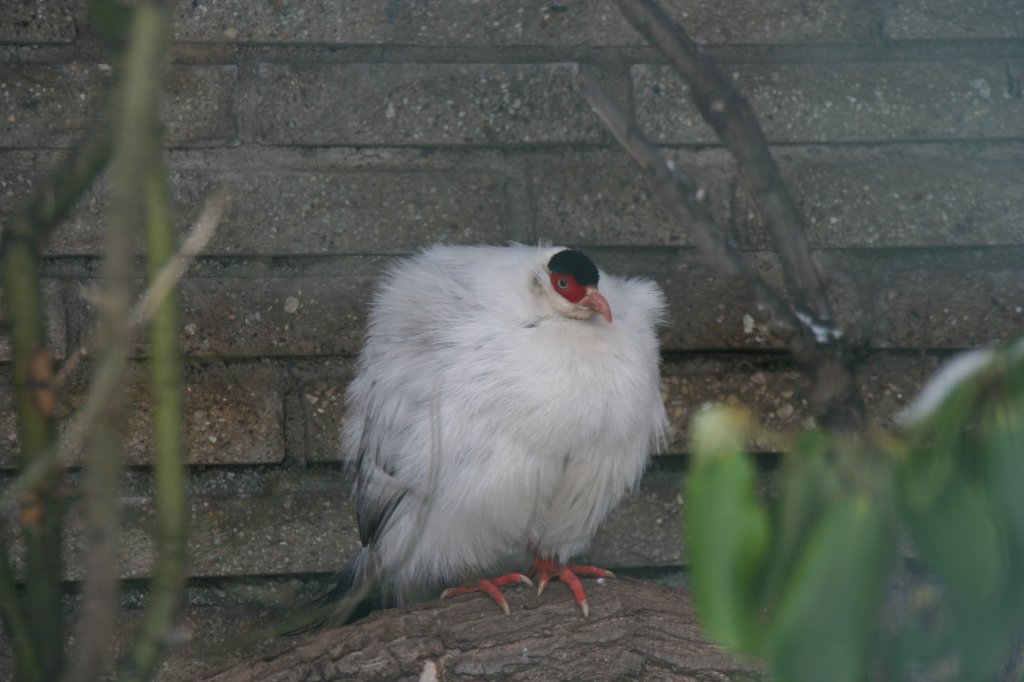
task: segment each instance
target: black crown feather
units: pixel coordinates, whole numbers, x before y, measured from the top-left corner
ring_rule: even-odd
[[[570,275],[575,279],[577,283],[583,286],[597,285],[599,278],[598,270],[592,261],[583,253],[575,250],[568,249],[556,253],[548,262],[548,272]]]

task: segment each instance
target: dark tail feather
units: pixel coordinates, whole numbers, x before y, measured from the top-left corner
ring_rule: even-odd
[[[376,607],[379,601],[379,594],[372,582],[365,577],[366,550],[364,550],[332,577],[333,587],[304,606],[300,612],[295,614],[282,623],[276,630],[279,636],[294,636],[317,632],[347,624],[365,616]]]

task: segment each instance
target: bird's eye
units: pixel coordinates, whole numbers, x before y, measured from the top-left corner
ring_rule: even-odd
[[[569,287],[569,283],[567,279],[563,278],[561,278],[557,280],[557,286],[562,289],[566,289]]]

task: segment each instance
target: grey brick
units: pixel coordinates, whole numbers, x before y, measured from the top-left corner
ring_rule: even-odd
[[[969,3],[956,0],[896,0],[887,4],[883,28],[886,37],[894,40],[909,39],[978,38],[1024,38],[1024,8],[1018,0],[973,0]]]
[[[71,145],[91,120],[106,109],[105,101],[111,69],[109,65],[75,63],[58,65],[0,64],[0,146],[24,148],[33,147],[66,147]],[[171,145],[200,145],[229,143],[236,137],[236,66],[180,66],[168,67],[165,84],[166,100],[162,116],[167,130],[167,142]]]
[[[725,3],[708,0],[669,0],[660,4],[699,43],[766,44],[814,42],[835,43],[859,42],[870,39],[872,28],[870,11],[862,0],[825,0],[813,3],[803,3],[795,0],[767,3],[753,0]]]
[[[58,153],[47,151],[33,151],[17,150],[0,152],[0,215],[5,219],[29,199],[33,188],[43,174],[53,168],[59,161]]]
[[[310,462],[341,462],[344,458],[341,449],[341,430],[344,424],[344,393],[352,374],[351,363],[344,363],[322,371],[318,375],[305,382],[301,388],[301,399],[306,438],[306,460]]]
[[[284,456],[284,444],[282,372],[266,366],[226,366],[205,364],[185,366],[183,378],[186,458],[189,464],[264,464],[281,462]],[[126,398],[124,461],[131,466],[152,464],[152,413],[148,367],[133,363],[129,368]],[[14,468],[17,464],[18,443],[14,408],[11,402],[9,378],[4,376],[0,405],[0,468]],[[58,418],[65,419],[81,406],[89,387],[91,369],[85,365],[62,391]]]
[[[784,363],[773,363],[764,359],[732,357],[726,360],[712,361],[668,361],[662,368],[663,396],[671,427],[671,437],[666,452],[680,453],[689,451],[689,423],[704,404],[725,403],[745,406],[751,409],[764,424],[772,428],[794,428],[811,417],[807,399],[807,383],[800,372]],[[765,447],[766,444],[750,443],[751,447]]]
[[[176,15],[176,37],[180,40],[291,43],[321,43],[470,46],[635,46],[644,42],[623,18],[610,0],[568,0],[560,3],[540,4],[526,0],[468,4],[463,0],[444,0],[428,3],[362,3],[343,5],[325,3],[297,8],[274,5],[255,5],[237,0],[206,2],[179,2]],[[772,3],[744,0],[727,5],[706,0],[668,0],[660,4],[700,42],[726,43],[849,42],[863,39],[870,30],[870,16],[859,1],[833,0],[808,4],[792,0]]]
[[[1020,269],[984,271],[936,270],[880,273],[872,309],[876,317],[872,340],[875,345],[884,348],[927,348],[960,349],[989,345],[1022,333],[1024,329],[1024,278]]]
[[[364,252],[379,253],[411,251],[426,243],[499,243],[505,240],[503,218],[504,187],[521,173],[521,157],[477,150],[423,155],[415,149],[335,149],[314,151],[250,146],[225,149],[181,149],[168,154],[173,210],[181,234],[190,229],[207,200],[219,189],[227,190],[230,203],[205,254],[276,255]],[[87,190],[64,223],[58,227],[44,248],[48,255],[89,255],[102,253],[109,193],[106,174]],[[63,161],[65,150],[0,150],[0,217],[21,204],[45,175]]]
[[[259,357],[344,355],[356,351],[361,343],[371,286],[380,268],[388,259],[359,256],[330,264],[331,271],[313,276],[258,276],[186,277],[181,282],[182,330],[181,347],[184,355],[199,358],[255,358]],[[97,284],[90,279],[77,283],[77,298],[70,308],[81,337],[74,340],[76,347],[86,344],[85,334],[93,325],[94,309],[84,297],[86,291]],[[145,354],[145,348],[140,342],[133,351],[135,355]],[[136,287],[141,293],[142,283],[137,281]]]
[[[364,252],[379,253],[412,251],[428,243],[501,243],[501,178],[474,174],[363,172],[306,172],[283,170],[213,171],[172,170],[170,177],[173,206],[179,232],[184,235],[191,230],[207,201],[220,189],[227,193],[229,204],[204,255],[287,255]],[[69,221],[57,230],[47,249],[53,255],[102,254],[109,192],[105,180],[89,192]]]
[[[0,42],[23,43],[67,43],[75,38],[75,25],[74,21],[75,3],[70,0],[36,0],[32,2],[8,2],[0,6]]]
[[[0,65],[0,147],[61,147],[70,146],[89,121],[104,109],[103,97],[109,80],[110,69],[108,65],[93,65],[77,63],[58,65],[8,64]]]
[[[1002,144],[997,147],[948,146],[822,149],[777,149],[774,154],[805,217],[810,243],[817,248],[920,246],[1024,245],[1024,206],[1019,198],[1024,181],[1024,148]],[[762,228],[742,187],[737,190],[736,220],[738,227],[737,240],[747,248],[770,248],[770,238]]]
[[[212,188],[225,188],[232,203],[206,253],[238,253],[279,254],[367,252],[409,252],[427,243],[493,243],[501,241],[501,180],[495,177],[434,173],[317,173],[264,171],[209,174],[174,173],[175,205],[187,224],[194,219]]]
[[[33,190],[63,161],[67,154],[65,150],[20,149],[0,152],[0,219],[4,219],[30,199]],[[43,247],[44,254],[70,254],[84,251],[76,243],[88,243],[90,252],[99,252],[102,248],[102,233],[105,217],[106,205],[102,196],[103,179],[86,190],[64,222],[57,226]]]
[[[190,495],[188,576],[224,576],[257,574],[327,572],[339,569],[359,548],[353,505],[346,489],[325,488],[325,478],[309,475],[298,477],[285,475],[268,478],[265,488],[253,494],[225,487],[225,495]],[[124,498],[122,547],[119,565],[121,578],[140,578],[149,576],[155,551],[152,535],[154,524],[153,500],[144,496]],[[81,515],[72,511],[66,537],[68,578],[80,577],[83,534]],[[246,474],[240,473],[235,478],[244,480]],[[328,480],[342,482],[336,475]]]
[[[257,104],[260,139],[268,143],[310,145],[461,145],[567,143],[594,142],[602,139],[602,125],[574,89],[575,64],[542,64],[532,65],[354,63],[350,64],[261,64],[259,68],[260,94]]]
[[[252,278],[217,278],[185,279],[182,286],[183,296],[184,353],[194,356],[224,356],[233,357],[333,355],[351,353],[357,350],[361,343],[373,274],[363,271],[316,277]]]
[[[530,191],[536,206],[535,225],[536,237],[554,243],[581,245],[688,245],[692,243],[684,225],[664,207],[646,173],[622,153],[610,154],[565,155],[565,160],[549,160],[533,164],[530,170]],[[712,202],[712,210],[721,225],[729,225],[732,168],[726,155],[718,149],[695,153],[668,153],[678,169],[706,189]]]
[[[1018,84],[1024,72],[1023,62],[959,60],[940,62],[783,64],[779,65],[739,65],[729,68],[742,94],[748,97],[770,141],[787,143],[953,139],[994,139],[1024,136],[1024,106]],[[632,68],[638,123],[647,135],[659,143],[702,143],[716,141],[688,99],[688,88],[669,66],[638,65]]]
[[[186,366],[184,390],[186,427],[185,438],[187,457],[190,464],[257,464],[281,462],[284,455],[284,440],[282,372],[272,367],[252,364],[231,366],[206,364]],[[152,460],[150,438],[148,386],[136,382],[132,390],[143,394],[130,402],[135,408],[132,418],[142,422],[146,428],[131,429],[136,436],[130,443],[135,446],[128,451],[138,463],[148,463]]]
[[[656,467],[645,476],[637,493],[627,496],[612,512],[599,529],[592,542],[581,558],[581,562],[613,568],[680,566],[685,564],[684,547],[681,518],[682,497],[681,488],[684,474],[677,471],[659,471]]]
[[[813,425],[814,419],[808,400],[810,385],[805,375],[786,359],[741,355],[713,359],[669,360],[662,367],[663,393],[673,435],[666,452],[680,453],[689,451],[689,425],[699,409],[707,403],[721,403],[746,406],[762,424],[771,429],[783,431]],[[876,353],[854,371],[865,402],[869,422],[882,427],[892,426],[896,415],[908,405],[938,363],[937,356],[924,355],[913,357]],[[747,447],[758,450],[774,448],[774,443],[753,441]]]
[[[663,350],[668,351],[719,349],[753,349],[778,348],[779,344],[766,336],[760,328],[745,326],[744,317],[747,313],[744,302],[734,300],[721,283],[701,262],[696,252],[687,250],[674,253],[604,253],[594,258],[598,266],[609,273],[627,276],[639,276],[655,280],[661,285],[668,302],[668,323],[660,335]],[[758,269],[773,282],[781,278],[777,261],[763,254],[753,254]]]
[[[230,144],[236,141],[238,112],[237,67],[229,65],[193,66],[178,65],[168,68],[165,78],[165,95],[166,101],[162,114],[162,119],[166,128],[166,139],[169,146],[202,146]]]

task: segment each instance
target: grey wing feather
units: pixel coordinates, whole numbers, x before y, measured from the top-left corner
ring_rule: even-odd
[[[361,543],[365,547],[370,547],[374,542],[407,492],[405,488],[395,477],[395,472],[381,448],[385,447],[383,435],[390,425],[382,423],[381,402],[372,401],[365,415],[356,461],[357,472],[356,493],[357,520]]]

